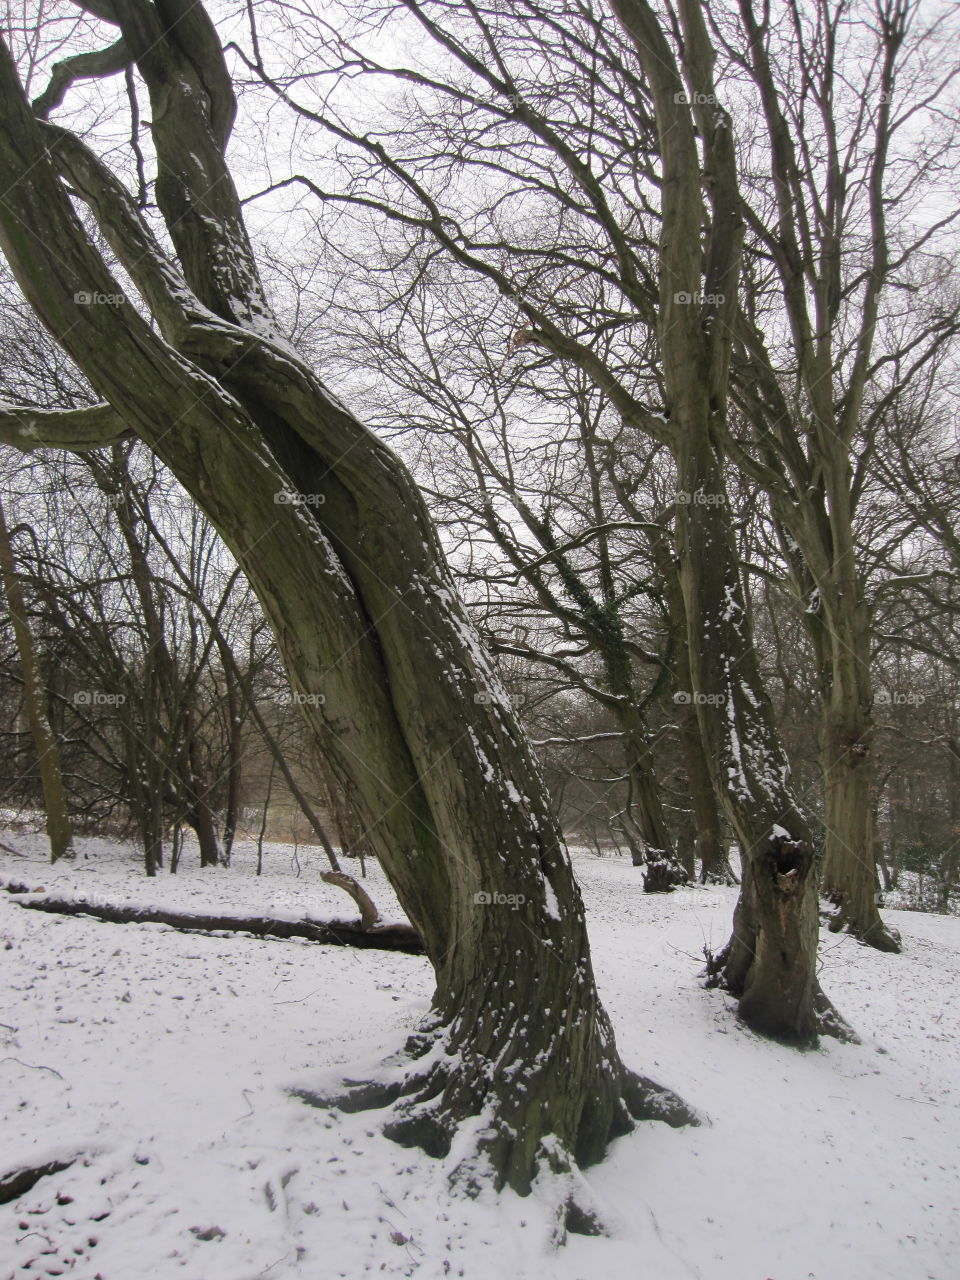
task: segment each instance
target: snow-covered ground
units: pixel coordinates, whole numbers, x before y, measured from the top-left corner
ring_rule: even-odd
[[[678,1091],[709,1119],[701,1128],[677,1131],[650,1123],[615,1144],[606,1161],[586,1174],[611,1233],[605,1238],[573,1237],[559,1253],[549,1250],[546,1203],[508,1194],[465,1201],[447,1192],[443,1164],[384,1140],[374,1113],[347,1116],[315,1110],[288,1096],[290,1086],[325,1087],[395,1051],[429,1004],[429,967],[423,958],[299,942],[184,934],[159,925],[117,925],[26,911],[1,892],[0,1176],[21,1164],[84,1153],[86,1157],[0,1210],[0,1278],[67,1275],[79,1280],[322,1280],[363,1275],[553,1280],[952,1280],[960,1276],[960,1074],[958,1066],[960,919],[903,912],[886,913],[905,938],[903,956],[886,957],[830,935],[823,936],[821,982],[865,1041],[802,1054],[764,1042],[738,1026],[728,997],[702,988],[698,975],[704,945],[720,946],[729,927],[735,892],[711,887],[648,898],[629,864],[582,855],[575,860],[588,908],[598,980],[627,1062]],[[19,856],[0,852],[0,878],[101,900],[245,913],[355,914],[343,894],[318,882],[315,851],[301,849],[298,878],[289,847],[269,846],[263,878],[253,877],[252,848],[241,845],[231,869],[200,870],[192,865],[148,883],[133,851],[100,841],[79,841],[88,858],[51,870],[35,835],[0,832]],[[400,911],[377,867],[366,881],[385,915]]]

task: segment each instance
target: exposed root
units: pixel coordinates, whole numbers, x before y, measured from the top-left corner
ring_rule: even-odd
[[[857,920],[845,906],[843,896],[838,893],[830,893],[826,900],[829,906],[821,907],[821,919],[832,934],[844,931],[861,943],[887,954],[899,954],[902,950],[902,940],[899,932],[885,923],[877,912],[868,913],[867,923]]]
[[[701,1123],[700,1117],[673,1092],[619,1066],[600,1067],[581,1097],[571,1096],[555,1073],[536,1077],[534,1070],[515,1064],[494,1069],[488,1059],[459,1044],[449,1028],[434,1026],[411,1038],[403,1055],[394,1055],[373,1080],[343,1082],[343,1088],[327,1093],[300,1088],[290,1092],[309,1105],[346,1111],[385,1110],[382,1133],[402,1146],[419,1148],[432,1157],[449,1161],[449,1183],[465,1195],[478,1195],[484,1188],[509,1186],[524,1196],[549,1177],[566,1179],[563,1195],[556,1195],[558,1232],[596,1233],[603,1230],[599,1216],[588,1202],[579,1168],[600,1159],[610,1141],[631,1131],[638,1121],[661,1121],[674,1127]]]
[[[822,990],[818,987],[813,1000],[817,1019],[817,1032],[821,1035],[827,1035],[837,1039],[843,1043],[861,1044],[862,1041],[850,1024],[842,1017]]]
[[[846,1043],[858,1044],[862,1042],[855,1030],[836,1009],[818,984],[813,999],[816,1022],[816,1036],[827,1035]],[[704,947],[706,964],[704,972],[706,988],[722,988],[737,996],[742,993],[733,988],[728,978],[729,967],[731,959],[731,944],[729,941],[721,950],[715,953]],[[792,1037],[780,1035],[772,1036],[760,1028],[760,1033],[790,1044],[815,1047],[816,1037],[802,1036]]]
[[[660,1121],[675,1129],[686,1125],[699,1126],[704,1119],[675,1093],[638,1074],[627,1072],[623,1082],[622,1091],[624,1100],[632,1118],[636,1121]]]
[[[323,1094],[303,1088],[294,1088],[289,1090],[290,1096],[295,1097],[310,1106],[321,1109],[334,1109],[349,1113],[354,1113],[366,1110],[377,1110],[385,1108],[393,1103],[399,1095],[401,1086],[374,1081],[364,1082],[343,1082],[349,1086],[344,1092],[333,1094]]]
[[[712,866],[702,865],[699,879],[701,884],[708,885],[718,885],[728,887],[739,885],[740,879],[733,870],[727,857],[724,857],[719,865]]]
[[[551,1225],[550,1242],[556,1249],[565,1244],[568,1235],[604,1236],[608,1234],[593,1193],[576,1164],[571,1159],[568,1152],[554,1139],[547,1137],[541,1143],[538,1155],[538,1172],[533,1189],[536,1194],[546,1199],[551,1208]]]
[[[883,953],[890,954],[900,954],[902,950],[902,940],[900,932],[882,922],[874,924],[864,929],[859,929],[852,923],[848,924],[847,929],[850,934],[865,946],[869,946]]]

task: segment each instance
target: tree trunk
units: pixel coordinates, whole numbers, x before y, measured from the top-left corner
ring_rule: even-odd
[[[199,746],[194,738],[183,762],[184,780],[188,796],[187,820],[197,836],[199,847],[201,867],[218,866],[225,860],[217,829],[214,814],[207,798],[208,794],[199,771]]]
[[[27,616],[25,601],[16,569],[12,541],[6,523],[3,507],[0,502],[0,577],[7,600],[23,678],[24,703],[38,764],[46,817],[46,827],[52,862],[73,855],[72,831],[62,773],[58,743],[50,722],[46,693]]]
[[[627,800],[623,817],[625,834],[630,844],[633,864],[645,866],[644,887],[646,892],[668,892],[689,879],[689,875],[678,857],[664,816],[660,791],[652,766],[648,735],[637,707],[632,703],[617,710],[617,720],[623,734],[623,748],[627,766],[628,782]]]
[[[685,707],[681,720],[681,737],[692,806],[696,828],[696,846],[700,869],[699,878],[701,884],[711,883],[730,885],[738,882],[731,868],[724,843],[721,817],[708,763],[704,754],[700,731],[695,709]]]
[[[949,822],[948,831],[951,838],[938,868],[939,888],[939,909],[945,913],[949,912],[952,895],[960,878],[960,849],[956,836],[960,829],[960,741],[951,733],[947,738],[949,795]]]
[[[230,649],[218,631],[216,642],[221,658],[226,691],[227,713],[229,717],[228,734],[227,788],[223,827],[223,853],[225,865],[229,867],[239,818],[242,789],[243,765],[243,724],[241,712],[242,685],[234,668],[224,660],[224,653]]]
[[[870,749],[863,744],[869,741],[871,727],[867,717],[849,708],[846,715],[835,709],[838,698],[831,697],[822,710],[822,751],[825,786],[825,852],[822,891],[836,910],[829,927],[833,933],[845,928],[856,937],[881,951],[896,952],[900,950],[899,936],[885,925],[880,915],[878,894],[879,886],[874,835],[870,776],[862,753]]]
[[[791,1043],[813,1043],[821,1025],[816,967],[819,925],[818,870],[808,826],[788,788],[789,769],[760,676],[744,599],[735,540],[727,514],[722,471],[705,433],[691,433],[677,460],[681,489],[703,498],[678,507],[678,538],[694,697],[705,754],[713,769],[713,782],[741,848],[743,872],[732,937],[713,965],[731,991],[740,997],[739,1014],[754,1030]]]
[[[732,121],[721,105],[712,74],[715,59],[701,7],[693,0],[679,0],[678,14],[682,31],[683,75],[652,6],[645,0],[612,0],[612,7],[631,36],[648,78],[654,103],[661,156],[661,222],[658,335],[669,407],[670,443],[677,473],[677,554],[686,623],[693,699],[714,784],[742,850],[744,872],[731,940],[716,967],[739,1000],[742,1019],[760,1032],[794,1043],[810,1043],[827,1023],[818,1016],[819,989],[816,978],[818,927],[817,870],[807,824],[789,791],[787,762],[760,674],[741,580],[738,551],[725,491],[723,448],[732,327],[739,293],[743,228]]]
[[[659,574],[674,636],[675,652],[673,663],[674,704],[695,823],[697,852],[700,864],[700,882],[736,883],[724,846],[718,796],[704,749],[696,703],[694,699],[687,622],[678,562],[666,528],[660,533],[651,533],[650,543]]]
[[[825,852],[822,888],[836,912],[830,926],[835,932],[843,928],[867,944],[887,953],[900,951],[900,936],[886,927],[879,913],[878,882],[873,833],[873,732],[870,663],[870,621],[855,566],[852,541],[847,555],[842,548],[836,553],[838,562],[848,561],[848,568],[835,564],[833,589],[823,592],[829,662],[821,716],[821,751],[825,789]],[[831,508],[834,526],[839,523],[838,501]]]
[[[115,8],[124,39],[152,95],[152,131],[158,157],[157,199],[187,279],[183,280],[112,175],[74,137],[39,135],[8,56],[0,67],[0,241],[25,294],[125,427],[140,434],[202,506],[247,575],[272,625],[307,724],[368,833],[437,973],[433,1011],[415,1044],[410,1075],[362,1098],[398,1102],[388,1133],[445,1153],[465,1119],[485,1116],[473,1139],[495,1182],[527,1193],[538,1167],[595,1159],[638,1113],[688,1121],[690,1113],[678,1100],[630,1075],[621,1063],[592,975],[581,897],[542,780],[510,704],[455,592],[421,496],[400,461],[326,389],[278,331],[263,294],[224,153],[235,104],[216,34],[199,4],[178,13],[176,40],[148,0],[123,0]],[[54,162],[66,169],[159,321],[158,334],[121,298],[115,305],[77,306],[77,296],[120,296],[54,172]],[[460,1176],[479,1177],[478,1150],[464,1151]]]

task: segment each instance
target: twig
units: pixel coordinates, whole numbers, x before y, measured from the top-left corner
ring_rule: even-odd
[[[59,1072],[54,1069],[42,1064],[28,1064],[17,1058],[10,1056],[0,1059],[0,1062],[13,1061],[26,1068],[47,1071],[57,1076],[63,1082],[64,1078]]]

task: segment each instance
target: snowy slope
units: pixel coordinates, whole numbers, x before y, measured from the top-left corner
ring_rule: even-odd
[[[703,946],[723,943],[735,898],[729,889],[688,889],[665,898],[642,895],[637,871],[620,860],[575,860],[589,912],[598,978],[627,1062],[676,1089],[710,1119],[700,1128],[678,1131],[651,1124],[615,1144],[605,1163],[587,1173],[611,1231],[608,1239],[573,1238],[559,1254],[549,1251],[545,1203],[508,1194],[466,1202],[447,1193],[442,1164],[382,1139],[375,1114],[343,1116],[312,1109],[286,1095],[290,1085],[328,1086],[395,1051],[428,1004],[431,976],[423,958],[297,942],[181,934],[160,925],[117,925],[24,911],[1,892],[0,1170],[83,1152],[86,1157],[0,1210],[0,1278],[69,1275],[79,1280],[236,1280],[381,1276],[614,1280],[952,1280],[960,1277],[958,1003],[950,998],[960,972],[960,919],[888,912],[907,943],[902,957],[883,956],[825,934],[822,983],[865,1042],[801,1054],[763,1042],[739,1026],[723,993],[704,991],[698,978]],[[269,846],[263,878],[254,878],[251,847],[241,846],[233,867],[144,880],[132,851],[100,841],[80,841],[90,858],[50,870],[36,836],[0,833],[22,856],[0,855],[0,878],[105,900],[223,911],[352,915],[348,899],[316,879],[316,852],[300,849],[298,878],[289,847]],[[385,916],[401,913],[376,867],[367,881]]]

